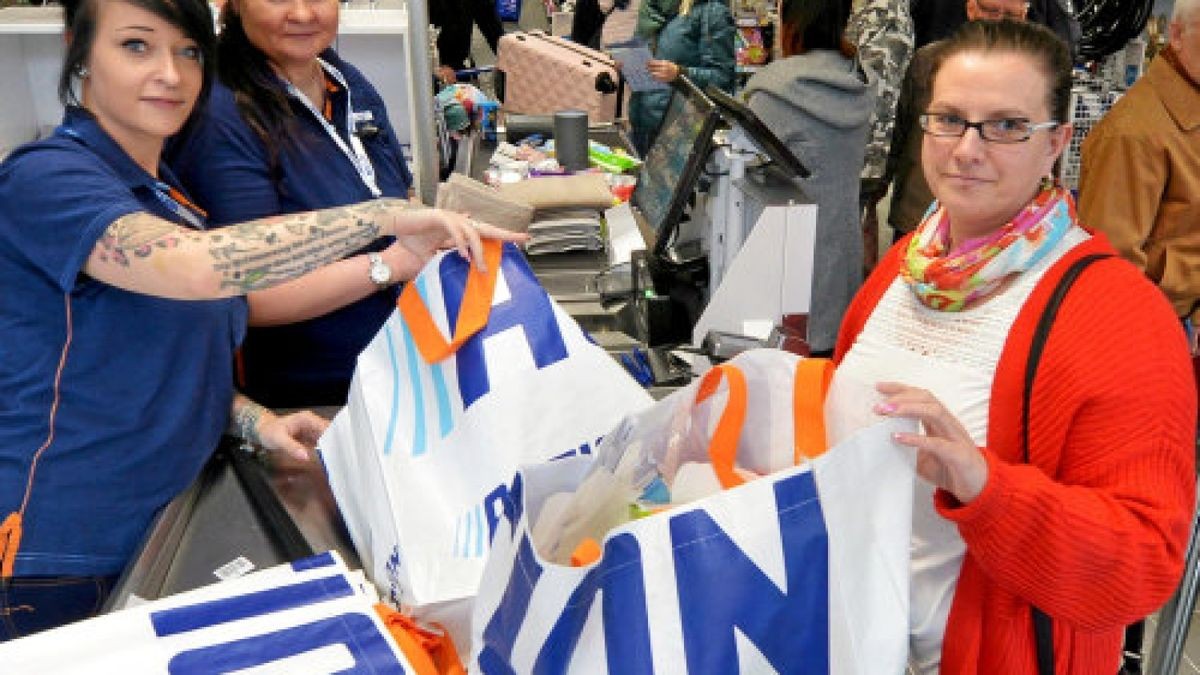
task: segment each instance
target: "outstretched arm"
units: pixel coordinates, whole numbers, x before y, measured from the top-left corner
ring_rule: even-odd
[[[396,235],[398,244],[420,257],[447,242],[462,254],[482,266],[480,235],[510,240],[520,237],[486,225],[474,223],[464,215],[442,210],[421,208],[403,199],[384,199],[294,215],[267,218],[211,231],[194,231],[143,212],[128,214],[112,223],[94,247],[83,270],[92,278],[130,291],[178,299],[210,299],[233,296],[268,288],[298,277],[361,248],[381,236]]]

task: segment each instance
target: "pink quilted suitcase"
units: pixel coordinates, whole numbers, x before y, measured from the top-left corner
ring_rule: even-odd
[[[551,114],[558,111],[571,109],[587,111],[590,122],[613,122],[620,114],[620,100],[623,94],[623,82],[614,62],[603,53],[540,31],[511,32],[502,37],[498,46],[497,68],[504,74],[504,90],[503,107],[505,111],[524,114]]]

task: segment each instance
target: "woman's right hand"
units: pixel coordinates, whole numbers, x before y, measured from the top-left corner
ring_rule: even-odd
[[[647,63],[647,69],[652,77],[656,80],[665,83],[671,83],[680,76],[682,69],[677,63],[666,60],[650,59]]]
[[[520,243],[527,241],[528,235],[509,231],[474,220],[464,214],[441,209],[427,208],[414,209],[405,202],[389,199],[388,213],[392,216],[390,233],[396,237],[398,243],[422,261],[426,261],[439,250],[452,247],[469,260],[473,262],[480,271],[486,271],[481,241],[483,237]]]
[[[879,382],[875,389],[886,398],[874,408],[879,415],[917,419],[922,424],[923,433],[896,433],[895,440],[900,444],[914,448],[917,452],[916,470],[921,477],[934,485],[951,493],[961,504],[968,504],[981,493],[988,479],[988,465],[985,457],[957,418],[929,391],[893,382]]]

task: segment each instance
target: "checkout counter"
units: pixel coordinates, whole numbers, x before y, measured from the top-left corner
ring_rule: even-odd
[[[351,569],[361,567],[320,463],[269,462],[239,447],[237,439],[225,438],[191,486],[174,499],[157,517],[133,561],[121,576],[106,606],[106,611],[113,611],[305,557],[328,550],[337,550]],[[334,410],[318,410],[321,414],[332,415]]]

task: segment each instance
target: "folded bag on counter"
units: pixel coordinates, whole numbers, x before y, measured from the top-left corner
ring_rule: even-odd
[[[439,675],[435,669],[414,666],[408,654],[397,645],[373,606],[376,597],[357,573],[349,572],[336,554],[328,553],[306,559],[0,644],[0,670],[6,673],[69,674],[80,673],[165,674],[247,672],[268,672],[304,675],[335,672]]]
[[[473,613],[471,671],[483,673],[847,673],[867,675],[904,672],[908,645],[908,555],[913,475],[912,455],[890,441],[893,431],[916,428],[911,421],[888,419],[809,459],[822,444],[820,412],[812,413],[810,385],[796,385],[797,356],[749,351],[640,414],[634,414],[606,437],[594,462],[577,458],[521,468],[508,494],[513,504],[498,528]],[[664,435],[695,432],[707,435],[700,454],[709,461],[719,489],[706,497],[616,526],[604,535],[597,559],[572,565],[553,564],[535,547],[533,527],[552,495],[573,491],[609,461],[605,447],[613,441],[630,445],[625,451],[661,458],[677,450],[662,447]],[[682,441],[674,459],[652,460],[669,482],[680,468],[700,460],[691,442]],[[801,465],[746,480],[784,458],[798,457]],[[683,410],[694,422],[683,429],[673,422]]]
[[[595,173],[581,173],[567,176],[543,176],[499,185],[498,193],[505,198],[529,204],[537,211],[550,209],[579,208],[606,209],[614,205],[614,196],[603,175]]]
[[[534,207],[519,200],[506,198],[495,189],[487,185],[458,173],[453,173],[446,182],[438,184],[435,207],[469,214],[473,218],[513,232],[524,232],[528,229],[533,217]]]
[[[596,441],[626,414],[650,405],[651,399],[605,351],[590,341],[576,323],[544,292],[516,246],[484,242],[488,273],[481,273],[455,252],[440,253],[402,292],[398,308],[359,357],[347,402],[321,439],[318,447],[334,494],[368,576],[394,606],[414,610],[475,595],[494,531],[502,519],[508,482],[519,465],[571,454],[589,454]]]

